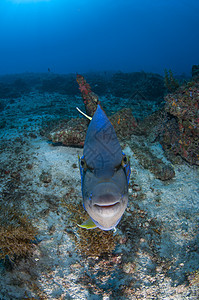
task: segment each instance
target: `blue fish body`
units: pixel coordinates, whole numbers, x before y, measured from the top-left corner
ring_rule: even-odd
[[[128,204],[128,186],[130,175],[130,162],[122,151],[122,150],[113,127],[100,105],[98,105],[97,109],[89,125],[84,146],[83,155],[79,160],[82,188],[83,205],[95,225],[103,230],[110,230],[116,227],[120,220]]]

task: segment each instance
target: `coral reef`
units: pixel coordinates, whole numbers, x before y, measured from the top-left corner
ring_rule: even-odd
[[[179,87],[179,83],[178,80],[175,79],[171,70],[167,71],[166,69],[165,71],[165,75],[164,82],[165,80],[165,85],[169,92],[173,92]]]
[[[86,119],[80,118],[76,118],[78,119],[72,119],[66,123],[64,127],[59,128],[59,126],[55,128],[53,128],[51,132],[48,135],[49,139],[55,144],[60,143],[66,146],[70,146],[83,147],[85,138],[86,136],[87,127],[88,123]]]
[[[182,86],[173,93],[169,94],[165,97],[166,105],[165,110],[171,115],[170,120],[166,125],[164,129],[163,137],[161,141],[163,147],[167,150],[169,149],[177,155],[178,154],[184,159],[191,164],[199,165],[199,80],[196,79]]]
[[[193,78],[197,79],[195,78],[199,77],[199,65],[193,65],[192,68],[192,78]]]
[[[7,104],[1,113],[1,118],[6,120],[6,127],[1,129],[0,152],[1,159],[0,174],[0,216],[2,212],[2,204],[19,207],[22,213],[29,216],[32,223],[38,230],[38,245],[29,240],[28,244],[33,250],[31,256],[14,258],[14,264],[6,258],[0,265],[0,299],[148,299],[198,299],[198,286],[199,250],[198,237],[198,168],[185,163],[173,166],[176,174],[174,180],[166,181],[157,180],[150,171],[143,168],[140,161],[147,166],[148,156],[152,154],[150,163],[153,168],[153,158],[156,159],[156,165],[162,161],[168,164],[159,143],[159,136],[164,136],[164,128],[172,122],[174,129],[179,130],[177,117],[162,109],[149,118],[147,123],[138,123],[141,133],[135,133],[133,140],[137,139],[137,152],[144,153],[143,157],[139,158],[139,153],[131,152],[129,141],[123,140],[122,145],[126,144],[124,151],[130,157],[132,173],[129,190],[129,205],[117,228],[117,235],[100,237],[98,231],[86,231],[77,227],[87,218],[81,202],[81,187],[77,156],[82,153],[82,149],[63,147],[56,148],[46,141],[45,137],[39,135],[42,124],[48,124],[48,129],[52,130],[48,121],[61,130],[66,126],[71,118],[79,117],[74,105],[85,111],[81,97],[67,97],[62,95],[34,93],[20,99],[1,100]],[[102,105],[109,116],[122,107],[128,107],[128,101],[107,95],[106,100],[101,97]],[[116,116],[115,123],[119,126],[124,121],[128,131],[128,110]],[[6,228],[11,221],[6,214],[1,225]],[[60,205],[60,201],[64,196],[71,210]],[[153,102],[143,100],[138,111]],[[25,228],[19,222],[11,222],[14,228]],[[95,84],[86,77],[95,92]],[[125,128],[123,124],[121,136],[125,137]],[[91,242],[95,244],[94,248],[87,246]],[[85,123],[87,129],[87,119],[81,118]],[[78,205],[80,212],[74,212]],[[124,114],[127,120],[121,120]],[[74,82],[78,91],[74,75]],[[23,234],[28,232],[24,229]]]
[[[76,77],[77,82],[79,85],[79,89],[81,92],[81,96],[82,94],[83,101],[85,105],[86,113],[90,116],[92,117],[96,110],[98,102],[99,104],[98,96],[94,93],[91,91],[91,87],[90,86],[86,81],[82,75],[77,74],[77,79]]]
[[[43,129],[43,134],[47,135],[49,139],[55,144],[59,143],[63,145],[68,146],[83,147],[86,135],[88,124],[88,120],[81,118],[76,118],[64,123],[57,123],[54,127],[53,125],[49,133],[49,128]],[[109,118],[114,128],[119,139],[121,140],[130,138],[131,134],[139,130],[138,125],[135,119],[132,114],[131,109],[125,108],[110,117]]]
[[[137,122],[133,115],[130,108],[124,108],[122,109],[113,115],[109,118],[116,132],[117,136],[120,140],[125,139],[125,140],[129,138],[136,130],[139,130]]]
[[[53,128],[48,135],[49,139],[55,144],[60,143],[66,146],[74,146],[83,147],[87,129],[88,120],[84,119],[76,118],[78,119],[72,119],[64,124],[64,128],[63,123],[59,123],[62,128],[59,128],[56,124],[56,128]],[[110,117],[110,120],[114,127],[118,138],[123,139],[129,138],[133,132],[137,129],[138,125],[135,119],[132,114],[131,109],[124,108]],[[86,81],[82,75],[77,75],[77,80],[82,97],[85,107],[86,112],[89,116],[93,116],[99,102],[98,97],[95,93],[93,93],[90,86]]]

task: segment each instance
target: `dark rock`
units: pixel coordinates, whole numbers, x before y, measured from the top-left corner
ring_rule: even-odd
[[[195,77],[199,77],[199,65],[193,65],[192,68],[192,77],[194,78]]]
[[[155,164],[155,166],[153,170],[154,170],[154,175],[155,175],[157,179],[159,179],[163,181],[172,179],[175,175],[175,172],[172,166],[171,165],[159,164]]]
[[[42,171],[42,174],[40,176],[40,181],[42,181],[44,183],[50,183],[52,179],[51,173],[50,175],[48,172],[46,172]]]

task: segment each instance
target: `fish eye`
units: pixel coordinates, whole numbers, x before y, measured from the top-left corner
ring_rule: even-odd
[[[88,169],[86,162],[84,158],[82,158],[80,162],[81,167],[83,168],[86,173],[87,167]]]
[[[128,159],[126,155],[124,153],[123,156],[121,164],[122,167],[125,168],[128,162]]]

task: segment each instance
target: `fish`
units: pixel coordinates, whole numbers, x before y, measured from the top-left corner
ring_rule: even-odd
[[[123,153],[115,131],[111,123],[99,103],[95,112],[89,124],[84,145],[83,154],[81,158],[79,156],[79,164],[81,179],[81,186],[83,202],[83,206],[90,218],[85,222],[78,226],[88,229],[99,228],[106,231],[113,229],[118,225],[126,209],[128,202],[128,188],[131,170],[129,158]]]

